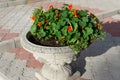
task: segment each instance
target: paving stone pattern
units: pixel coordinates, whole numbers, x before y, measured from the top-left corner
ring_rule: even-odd
[[[26,0],[0,0],[0,8],[8,7],[18,5],[27,3],[26,2]]]
[[[7,52],[6,52],[1,55],[0,56],[0,72],[1,72],[7,76],[8,77],[12,79],[13,80],[37,80],[34,75],[36,70],[37,71],[39,70],[36,68],[30,68],[26,67],[27,63],[26,64],[26,60],[16,60],[15,58],[15,54],[11,54]]]
[[[73,68],[76,69],[83,73],[82,77],[85,77],[89,79],[96,80],[119,80],[120,78],[120,61],[119,63],[120,59],[120,47],[118,47],[120,44],[120,43],[118,43],[117,39],[120,39],[120,38],[116,38],[115,36],[115,38],[108,34],[107,35],[104,41],[95,41],[92,45],[91,44],[89,48],[83,51],[77,61],[78,62],[73,62],[72,65],[76,65],[77,66]],[[82,70],[86,69],[86,71],[84,71]],[[118,44],[115,44],[116,43]]]
[[[98,40],[93,43],[89,48],[85,50],[81,53],[80,57],[78,57],[77,61],[72,63],[73,67],[73,69],[80,71],[81,73],[83,72],[82,77],[85,78],[95,80],[119,80],[120,76],[120,61],[119,63],[120,57],[120,46],[119,48],[120,43],[118,43],[120,38],[115,37],[115,38],[113,37],[109,34],[107,34],[105,40],[103,41]],[[34,75],[35,71],[38,71],[42,66],[42,64],[38,62],[34,58],[32,54],[26,51],[22,48],[18,48],[10,50],[8,52],[0,53],[0,72],[4,73],[7,76],[13,79],[14,80],[37,80]],[[34,60],[33,63],[32,63],[28,60]],[[84,69],[86,69],[86,71],[85,72],[81,71]],[[81,65],[86,64],[83,66]],[[85,62],[85,63],[83,62],[84,60]],[[82,78],[80,79],[82,80]]]
[[[103,20],[102,23],[105,27],[103,27],[103,30],[107,32],[107,34],[104,41],[98,40],[96,41],[85,50],[81,53],[77,60],[78,61],[73,62],[70,64],[72,67],[74,72],[77,70],[81,72],[82,78],[78,79],[79,80],[85,80],[89,79],[94,80],[120,80],[120,29],[119,24],[120,26],[120,20],[116,19],[112,18],[108,18]],[[29,5],[21,5],[4,8],[0,8],[0,43],[2,43],[7,40],[12,39],[21,35],[22,31],[26,28],[30,28],[30,27],[32,24],[32,22],[29,17],[32,15],[32,12],[35,7],[39,7],[42,6],[47,10],[50,4],[52,4],[56,7],[58,7],[62,6],[63,2],[58,2],[42,1],[42,2],[27,4]],[[21,47],[20,48],[16,48],[15,45],[13,45],[14,49],[10,49],[10,50],[4,52],[0,51],[0,72],[1,72],[6,76],[9,78],[11,78],[14,80],[37,80],[34,75],[36,71],[38,71],[43,65],[43,63],[41,63],[36,60],[35,59],[32,54],[26,51]],[[88,8],[90,3],[91,4],[93,4],[91,2],[89,3],[85,3],[88,4],[84,7],[76,6],[73,7],[77,7],[81,9],[87,9],[96,14],[104,11],[105,10],[106,10],[103,5],[101,8],[102,9],[104,8],[104,10],[102,10],[98,9],[97,8],[99,4],[97,6],[96,4],[96,8]],[[9,46],[2,46],[6,48],[11,47]],[[85,4],[83,0],[80,2]],[[16,43],[16,47],[18,45],[20,45]],[[93,7],[95,7],[95,6],[91,5]],[[68,0],[65,1],[67,1],[70,3]],[[104,0],[101,1],[105,2]],[[63,0],[59,0],[61,1]]]

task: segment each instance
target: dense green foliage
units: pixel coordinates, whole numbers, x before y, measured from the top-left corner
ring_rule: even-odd
[[[33,16],[31,17],[34,22],[32,26],[31,27],[30,32],[31,32],[33,36],[35,36],[40,40],[47,40],[53,38],[57,41],[61,43],[59,44],[63,46],[67,45],[70,46],[70,47],[76,54],[82,50],[88,47],[93,41],[97,39],[101,39],[103,38],[105,33],[102,30],[102,25],[101,25],[99,20],[95,15],[91,13],[87,10],[80,10],[72,9],[72,5],[69,5],[65,4],[61,9],[55,8],[51,5],[48,11],[44,11],[43,8],[39,8],[34,9]]]

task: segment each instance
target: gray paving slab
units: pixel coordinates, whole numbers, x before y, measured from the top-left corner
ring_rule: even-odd
[[[0,3],[0,7],[7,7],[7,3]]]
[[[112,16],[113,19],[120,20],[120,14]]]
[[[1,23],[2,19],[12,11],[13,8],[14,10],[14,7],[10,7],[6,8],[0,8],[1,9],[0,14],[0,19],[1,17],[0,22],[1,24],[2,22]]]
[[[0,1],[0,8],[2,8],[12,6],[23,4],[27,3],[26,2],[26,0],[3,0],[5,1]]]
[[[38,71],[39,71],[39,69],[31,68],[28,68],[24,69],[24,71],[23,76],[25,77],[21,77],[21,80],[29,80],[27,79],[32,80],[37,80],[35,76],[35,72]]]
[[[0,80],[13,80],[9,78],[2,73],[0,71]]]
[[[13,7],[15,8],[11,10],[10,8],[11,11],[5,16],[1,19],[0,20],[1,23],[0,24],[4,26],[5,28],[6,22],[7,24],[10,20],[11,22],[12,17],[14,17],[16,15],[17,11],[18,11],[24,7],[22,6],[16,6],[18,7]],[[10,24],[9,23],[9,25],[10,25]]]
[[[120,54],[118,50],[117,51],[116,47],[112,47],[110,50],[109,49],[107,53],[110,55],[106,55],[107,60],[109,68],[109,73],[110,71],[112,78],[113,76],[113,80],[119,80],[120,78],[120,72],[119,74],[120,70]]]
[[[117,48],[115,49],[117,49],[119,54],[120,54],[120,45],[115,47]]]
[[[8,29],[10,29],[16,26],[17,22],[21,20],[22,16],[23,18],[25,14],[30,8],[31,7],[26,7],[24,6],[20,8],[20,12],[16,9],[17,14],[16,12],[14,16],[12,16],[12,17],[8,23],[3,26],[7,26]]]
[[[34,73],[37,71],[39,71],[39,69],[31,68],[25,68],[24,71],[23,76],[28,77],[34,77]]]
[[[15,54],[7,53],[9,52],[5,52],[1,55],[3,56],[0,58],[0,72],[6,77],[11,79],[9,80],[37,80],[34,74],[36,74],[34,73],[40,69],[31,68],[27,68],[26,63],[26,61],[24,60],[16,60],[15,58]],[[1,80],[1,77],[0,79]]]
[[[119,15],[120,8],[118,9],[114,9],[106,11],[96,14],[96,15],[101,21],[106,18],[110,17],[115,18],[113,19],[118,19],[120,17],[116,18],[115,15]],[[112,17],[112,16],[113,16],[114,17]]]
[[[6,74],[8,69],[12,62],[12,60],[13,62],[15,58],[15,54],[3,53],[1,58],[0,61],[0,72],[4,73],[5,74]]]
[[[20,48],[21,46],[20,41],[20,37],[16,37],[18,38],[14,38],[15,48]]]
[[[38,79],[34,77],[35,78],[27,77],[23,77],[23,76],[18,79],[20,80],[38,80]]]
[[[85,58],[85,59],[87,63],[87,65],[85,65],[85,69],[88,70],[84,73],[85,74],[81,76],[81,77],[89,79],[92,79],[93,80],[94,76],[92,73],[93,73],[92,68],[92,62],[90,56],[89,58]]]
[[[11,40],[8,40],[0,42],[0,52],[4,52],[8,50],[16,48],[15,47],[15,43],[14,39],[9,39]]]
[[[30,16],[32,15],[32,11],[33,9],[30,5],[25,12],[24,10],[24,15],[22,16],[21,17],[16,23],[16,25],[12,28],[10,32],[16,32],[14,33],[18,32],[16,33],[21,33],[22,30],[26,27],[28,26],[26,26],[28,21],[29,19],[30,21]]]
[[[93,57],[92,60],[92,72],[93,70],[92,74],[94,75],[94,78],[92,79],[97,80],[113,80],[110,74],[107,62],[105,57],[103,56],[95,56],[97,57]]]
[[[13,1],[9,1],[7,2],[8,6],[9,8],[9,6],[13,6],[22,4],[26,4],[26,0],[17,0]]]
[[[74,0],[76,1],[72,0],[50,0],[53,1],[59,1],[67,3],[73,3],[73,4],[82,6],[87,7],[94,8],[98,8],[102,10],[109,10],[107,11],[112,10],[118,8],[120,8],[120,4],[119,6],[120,2],[119,0],[108,0],[110,1],[106,0],[99,0],[101,1],[93,0]],[[112,6],[111,7],[111,5],[112,5]]]
[[[0,60],[1,58],[3,53],[1,51],[0,54]]]
[[[119,53],[116,49],[116,47],[113,47],[108,50],[108,51],[101,55],[92,57],[87,57],[86,62],[86,68],[85,66],[86,72],[81,76],[83,77],[87,77],[93,80],[119,80],[119,76],[120,72],[119,74],[120,70],[119,72],[120,66],[119,68],[120,64],[120,61],[119,63],[120,59],[120,56],[118,55]],[[89,75],[91,72],[91,76]]]
[[[20,76],[22,76],[23,72],[23,71],[26,67],[26,61],[16,60],[14,60],[9,67],[8,71],[7,69],[7,74],[5,75],[9,76],[14,80],[19,80]]]

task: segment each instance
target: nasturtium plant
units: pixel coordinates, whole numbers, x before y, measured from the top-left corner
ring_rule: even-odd
[[[32,22],[33,20],[33,25],[31,26],[30,31],[32,35],[32,36],[36,37],[38,41],[45,41],[54,40],[56,44],[58,44],[60,46],[70,46],[70,47],[75,53],[76,54],[82,50],[86,48],[97,39],[103,39],[105,34],[102,30],[102,26],[103,27],[100,23],[99,19],[93,14],[91,13],[87,10],[82,10],[74,9],[72,6],[72,4],[64,4],[63,7],[59,8],[55,8],[52,4],[46,12],[42,7],[40,8],[35,8],[32,17],[31,15]],[[53,45],[55,45],[54,43]],[[48,45],[49,47],[49,44]]]

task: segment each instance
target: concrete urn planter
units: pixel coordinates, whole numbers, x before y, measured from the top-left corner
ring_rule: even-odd
[[[36,76],[38,80],[76,80],[80,74],[79,72],[74,73],[76,74],[71,75],[72,71],[71,73],[71,67],[67,64],[72,63],[70,62],[74,59],[75,55],[74,55],[72,50],[68,47],[70,46],[60,47],[52,47],[37,45],[31,42],[27,39],[28,31],[29,30],[25,30],[21,36],[21,44],[25,50],[26,50],[32,53],[35,58],[39,61],[44,63],[43,68],[42,66],[42,70],[41,68],[40,71],[35,73],[35,77]]]

